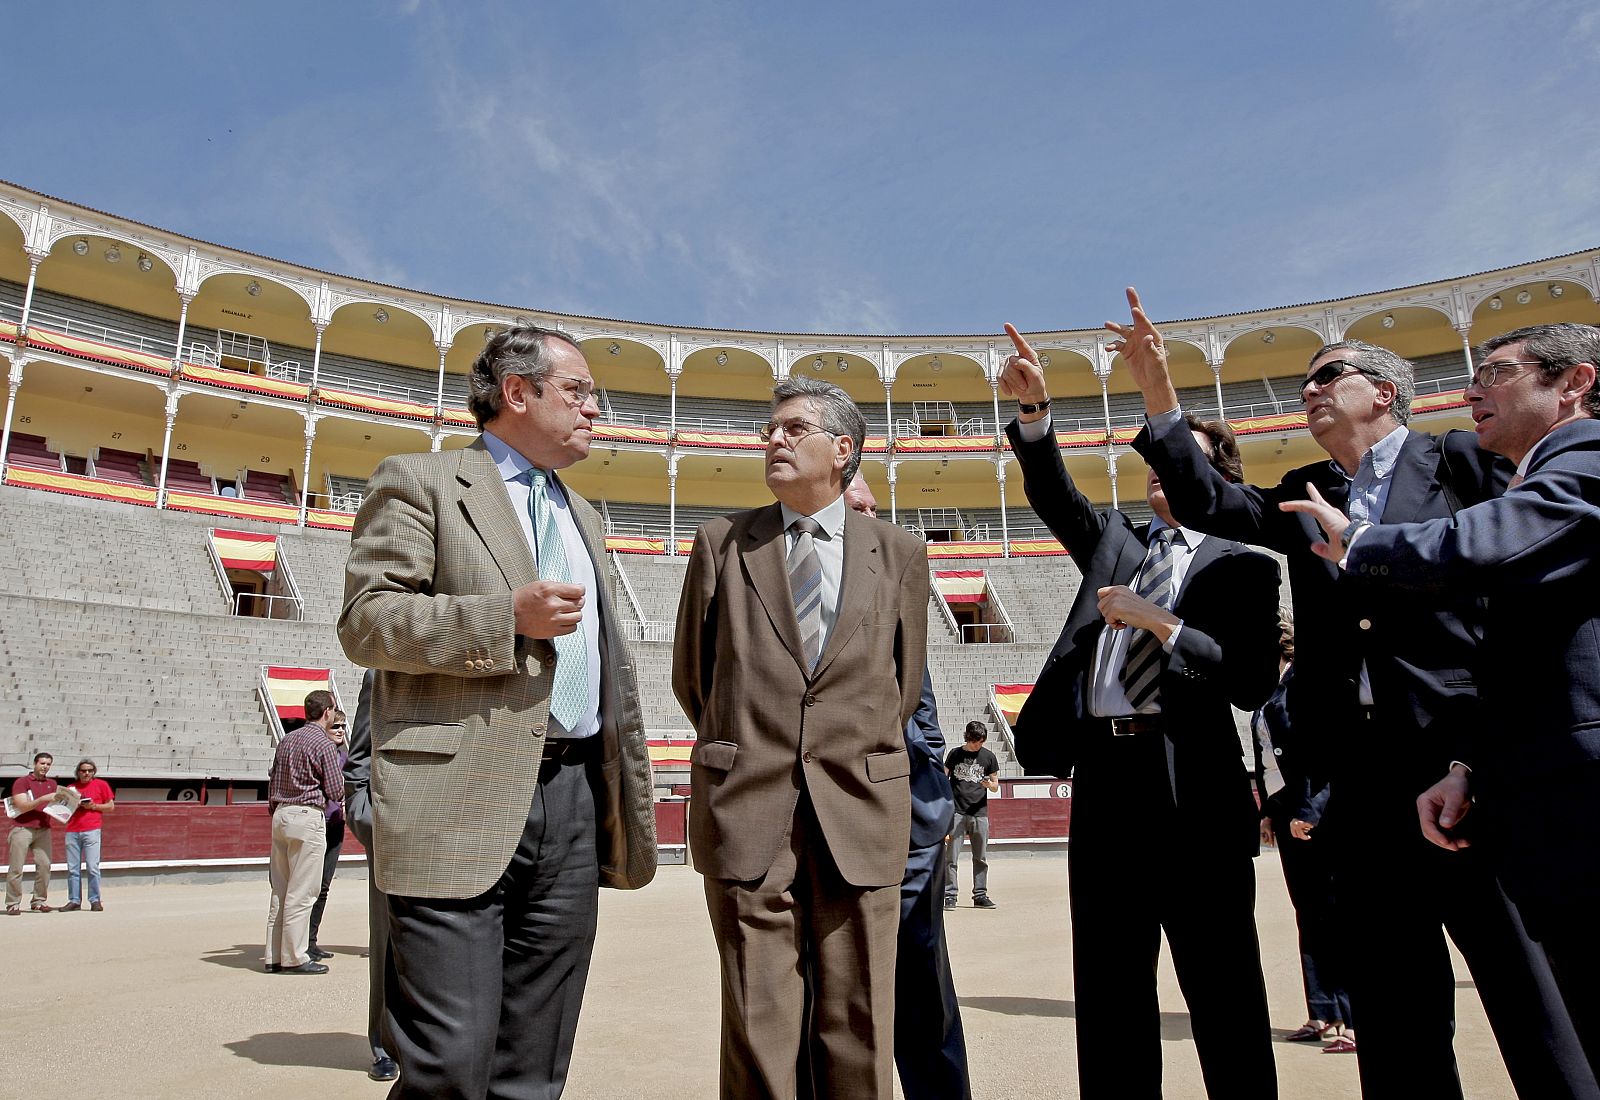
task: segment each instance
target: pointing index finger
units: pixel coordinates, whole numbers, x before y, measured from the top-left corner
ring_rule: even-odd
[[[1019,356],[1037,365],[1038,359],[1030,344],[1010,322],[1004,324],[1005,331],[1011,339]]]

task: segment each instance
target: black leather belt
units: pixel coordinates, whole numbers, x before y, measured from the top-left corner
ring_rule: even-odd
[[[1148,715],[1144,716],[1132,716],[1106,719],[1109,723],[1113,737],[1126,737],[1143,733],[1160,731],[1163,727],[1160,715]]]
[[[546,764],[557,762],[568,763],[588,758],[594,744],[598,739],[597,735],[580,738],[547,738],[544,744],[542,762]]]

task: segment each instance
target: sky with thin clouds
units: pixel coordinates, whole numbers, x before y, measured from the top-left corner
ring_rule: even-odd
[[[911,3],[481,2],[57,3],[18,13],[7,89],[8,123],[0,176],[26,187],[202,239],[358,277],[512,306],[679,325],[853,334],[996,333],[1007,319],[1028,330],[1092,327],[1121,309],[1120,287],[1138,284],[1157,318],[1191,317],[1354,295],[1600,246],[1600,111],[1594,110],[1600,10],[1591,0],[1355,0],[1349,3],[1257,2]]]

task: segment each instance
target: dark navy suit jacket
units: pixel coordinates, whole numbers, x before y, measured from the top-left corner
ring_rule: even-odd
[[[1175,517],[1185,525],[1218,536],[1272,549],[1287,557],[1297,627],[1296,676],[1287,696],[1289,709],[1305,738],[1336,751],[1320,763],[1339,774],[1356,767],[1409,796],[1385,803],[1397,814],[1411,814],[1410,799],[1437,780],[1453,759],[1468,760],[1481,713],[1473,672],[1486,609],[1474,593],[1409,594],[1346,574],[1310,550],[1324,535],[1310,516],[1280,511],[1280,501],[1308,499],[1308,483],[1343,509],[1349,483],[1327,460],[1293,470],[1271,489],[1227,482],[1206,460],[1182,421],[1156,434],[1146,425],[1131,445],[1156,471]],[[1452,431],[1439,438],[1412,431],[1405,440],[1394,468],[1382,520],[1388,524],[1448,518],[1456,510],[1499,495],[1510,475],[1510,464],[1480,449],[1472,432]],[[1391,725],[1418,730],[1420,735],[1346,752],[1363,659],[1367,665],[1375,707]]]
[[[909,845],[912,850],[942,844],[953,823],[954,801],[952,787],[943,764],[945,741],[941,730],[929,673],[925,666],[918,708],[905,727],[905,740],[911,763],[912,824]]]
[[[1600,421],[1587,419],[1558,428],[1537,445],[1524,482],[1503,496],[1430,523],[1374,526],[1359,536],[1347,562],[1350,574],[1372,584],[1432,593],[1466,590],[1487,595],[1488,609],[1480,678],[1488,719],[1477,738],[1472,783],[1481,828],[1475,833],[1496,855],[1503,883],[1516,901],[1589,914],[1600,892],[1600,682]]]

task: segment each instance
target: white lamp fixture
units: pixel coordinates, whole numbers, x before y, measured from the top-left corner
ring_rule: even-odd
[[[103,255],[106,262],[114,264],[120,262],[121,256],[119,247],[114,243],[106,249]]]
[[[85,238],[81,238],[73,244],[72,248],[76,255],[80,256],[86,256],[90,249],[89,241]]]
[[[380,307],[373,315],[375,321],[380,324],[386,324],[391,317],[384,308]]]
[[[1518,304],[1525,305],[1531,303],[1532,294],[1528,289],[1524,288],[1518,292],[1516,299]]]
[[[1559,299],[1564,294],[1564,286],[1554,283],[1549,285],[1548,290],[1549,294],[1552,299]]]
[[[837,358],[836,362],[837,368],[840,372],[846,372],[848,369],[848,363],[843,356]]]
[[[1489,307],[1493,310],[1498,311],[1503,308],[1503,301],[1499,295],[1495,295],[1488,302]]]
[[[816,356],[813,362],[813,371],[819,373],[824,369],[824,362],[821,356]]]
[[[930,369],[934,372],[941,372],[943,366],[942,359],[936,355],[930,360]]]
[[[137,261],[137,265],[140,271],[147,273],[151,271],[153,267],[153,261],[149,256],[140,251]]]
[[[1050,357],[1046,354],[1040,354],[1038,358],[1041,368],[1048,368],[1050,365]]]
[[[1270,345],[1274,343],[1276,338],[1275,334],[1272,330],[1268,330],[1262,334],[1261,339],[1264,344]]]
[[[729,357],[726,351],[719,351],[715,358],[716,363],[720,366],[726,366],[729,361]]]
[[[1393,329],[1396,323],[1393,314],[1391,313],[1383,316],[1381,323],[1383,328],[1388,329]]]
[[[261,292],[260,284],[256,281],[252,280],[245,289],[248,294],[253,297],[258,296]]]
[[[609,343],[607,348],[608,354],[614,357],[620,355],[621,348],[619,343],[613,341]]]

